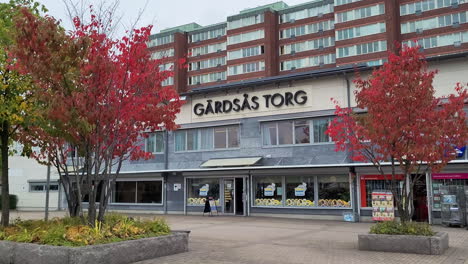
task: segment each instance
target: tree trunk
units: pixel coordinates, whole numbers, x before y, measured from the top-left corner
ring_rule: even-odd
[[[10,215],[9,208],[10,201],[9,197],[8,164],[8,157],[9,125],[7,121],[4,121],[2,125],[1,136],[0,134],[1,141],[0,145],[1,167],[1,172],[2,194],[1,192],[2,198],[2,215],[1,224],[5,227],[9,225],[9,219]]]

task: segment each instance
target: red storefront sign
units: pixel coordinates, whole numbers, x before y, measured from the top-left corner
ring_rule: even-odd
[[[392,179],[392,175],[383,175],[378,174],[374,175],[360,175],[360,187],[361,203],[361,207],[367,207],[371,206],[367,204],[367,198],[366,181],[371,180],[386,180],[390,181]],[[400,174],[398,174],[394,176],[396,180],[404,180],[404,175]]]
[[[468,179],[468,173],[432,173],[432,179],[440,180],[447,179]]]

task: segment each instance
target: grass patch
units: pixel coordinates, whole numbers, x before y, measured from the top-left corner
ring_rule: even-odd
[[[0,228],[0,240],[4,240],[17,242],[32,243],[59,246],[69,246],[74,247],[90,245],[103,244],[136,239],[161,236],[170,234],[170,229],[164,219],[142,220],[138,220],[117,214],[108,214],[103,223],[92,227],[82,224],[79,219],[67,217],[65,218],[55,218],[48,222],[41,220],[15,220],[13,224],[5,228]]]
[[[435,235],[435,233],[430,225],[426,223],[410,222],[404,224],[399,222],[393,221],[384,221],[386,222],[381,222],[374,225],[370,228],[370,233],[373,234],[401,235],[412,235],[427,236],[431,236]]]

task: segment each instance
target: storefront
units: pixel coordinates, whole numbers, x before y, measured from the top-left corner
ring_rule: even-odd
[[[458,173],[433,173],[431,178],[432,208],[432,222],[435,224],[442,224],[442,218],[443,196],[450,194],[448,188],[459,188],[463,190],[463,191],[468,190],[468,173],[462,172]],[[468,204],[464,203],[460,203],[458,206],[459,210],[466,212]],[[460,202],[455,200],[454,202]],[[455,199],[459,199],[458,197]]]

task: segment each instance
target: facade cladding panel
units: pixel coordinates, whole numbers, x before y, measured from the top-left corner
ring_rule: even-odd
[[[166,43],[169,38],[159,40],[156,50],[175,47],[174,59],[180,58],[195,48],[226,42],[221,51],[207,48],[187,58],[191,68],[176,69],[174,84],[186,101],[175,121],[181,126],[175,131],[164,132],[164,152],[156,154],[154,159],[142,161],[129,161],[124,164],[122,179],[150,179],[163,181],[163,202],[151,204],[112,204],[113,208],[121,210],[146,210],[182,214],[202,214],[206,199],[212,198],[221,214],[305,217],[320,219],[343,219],[343,214],[351,214],[362,220],[370,220],[372,211],[366,199],[375,188],[384,188],[382,182],[367,175],[377,174],[370,164],[353,164],[346,152],[336,152],[334,143],[325,133],[328,123],[334,116],[334,105],[329,98],[333,98],[345,106],[355,107],[353,79],[356,68],[367,75],[373,66],[379,66],[385,61],[388,51],[394,50],[394,42],[420,39],[428,56],[430,68],[440,70],[433,83],[438,97],[452,93],[456,82],[467,82],[468,68],[466,61],[468,41],[464,41],[464,32],[468,31],[465,24],[401,34],[402,23],[443,15],[462,12],[468,6],[463,0],[457,5],[400,16],[400,5],[422,1],[368,0],[327,0],[312,2],[290,7],[281,2],[246,10],[227,19],[227,23],[182,30],[178,28],[154,35],[152,39],[174,33],[174,43]],[[435,203],[429,202],[429,208],[418,208],[418,220],[440,222],[440,212]],[[460,158],[442,171],[450,176],[454,173],[466,173],[468,154],[460,150]],[[223,167],[223,159],[231,160],[241,158],[260,158],[258,163],[249,166]],[[432,187],[443,183],[429,175],[424,181],[426,200],[431,201]],[[364,26],[383,22],[382,32],[368,34]],[[357,34],[342,40],[335,39],[346,35],[338,31],[350,28]],[[239,37],[233,36],[263,29],[263,35]],[[215,158],[219,167],[205,168],[200,165]],[[383,15],[367,8],[377,5],[383,5]],[[224,65],[213,65],[211,60],[225,56]],[[323,38],[334,39],[323,46],[312,41]],[[337,13],[345,12],[350,15],[340,22],[336,21]],[[456,184],[468,185],[468,179]]]

